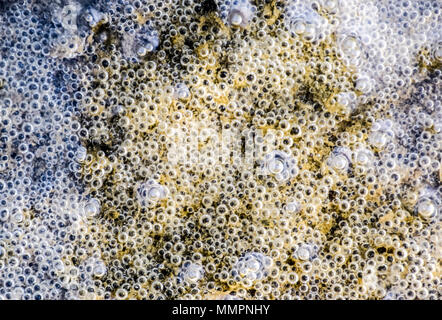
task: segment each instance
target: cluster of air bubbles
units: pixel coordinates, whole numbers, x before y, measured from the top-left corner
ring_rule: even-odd
[[[296,260],[297,259],[304,261],[307,261],[312,260],[317,257],[317,254],[319,250],[319,246],[309,243],[306,243],[298,245],[294,252],[293,256]]]
[[[107,271],[107,268],[105,263],[100,259],[95,259],[93,265],[93,276],[99,278],[100,278],[106,275]]]
[[[168,189],[160,184],[153,180],[149,180],[140,184],[137,189],[137,195],[138,201],[141,206],[145,206],[149,203],[158,201],[166,198],[168,194]]]
[[[160,42],[158,33],[151,24],[149,21],[135,30],[133,29],[129,32],[123,35],[122,46],[122,51],[124,56],[128,59],[135,59],[134,62],[141,58],[154,51],[158,48]]]
[[[84,212],[86,217],[94,217],[98,215],[100,211],[100,203],[98,199],[92,198],[85,204],[84,208]]]
[[[88,7],[84,9],[79,18],[84,20],[90,28],[94,28],[98,26],[101,23],[107,23],[108,19],[106,15],[93,7]],[[80,24],[81,26],[81,21]]]
[[[179,83],[175,86],[174,91],[174,95],[175,99],[185,100],[189,98],[190,97],[190,93],[189,89],[185,83]]]
[[[292,157],[283,151],[275,150],[266,155],[262,161],[261,166],[262,173],[266,175],[271,175],[275,177],[279,181],[285,181],[292,177],[296,176],[298,174],[299,168],[298,170],[296,159]]]
[[[155,50],[156,50],[159,45],[159,41],[158,34],[155,30],[149,27],[150,26],[143,25],[137,33],[135,37],[135,43],[137,54],[141,57]]]
[[[286,20],[290,30],[293,34],[303,38],[307,41],[319,41],[324,39],[327,28],[328,21],[318,13],[315,9],[319,9],[310,1],[290,1],[285,13]]]
[[[438,220],[440,219],[439,214],[442,205],[440,197],[435,190],[434,190],[428,187],[422,190],[415,207],[415,212],[426,221]]]
[[[355,87],[357,91],[359,91],[364,94],[368,94],[371,92],[373,84],[372,86],[372,82],[374,82],[366,75],[361,75],[357,77]]]
[[[203,278],[204,274],[204,269],[200,264],[189,262],[184,262],[180,272],[179,273],[178,277],[179,281],[183,281],[189,283],[193,283],[197,282]]]
[[[344,113],[348,113],[349,114],[355,110],[357,106],[357,96],[355,92],[351,91],[349,92],[341,92],[336,96],[337,103],[343,107],[345,111]],[[358,91],[360,89],[366,89],[368,85],[369,84],[366,84],[360,83]],[[364,87],[362,88],[360,86],[364,85]]]
[[[370,166],[372,165],[374,160],[374,156],[372,151],[366,148],[359,148],[353,153],[354,161],[357,164],[363,166]]]
[[[97,27],[98,25],[108,23],[108,16],[93,6],[84,6],[79,2],[75,1],[71,1],[62,6],[56,2],[52,7],[52,20],[56,25],[60,24],[61,28],[53,30],[54,34],[58,34],[51,43],[51,48],[52,54],[58,57],[72,59],[82,54],[85,50],[88,43],[88,39],[92,33],[93,29]]]
[[[0,5],[0,247],[0,299],[368,299],[441,299],[442,128],[440,2],[428,0],[306,0],[268,1],[246,0],[62,0],[23,0]]]
[[[391,120],[387,119],[388,120],[377,120],[372,126],[369,138],[370,143],[377,148],[382,148],[394,138],[395,134],[393,128],[394,124]]]
[[[249,25],[250,21],[256,13],[256,6],[253,5],[250,0],[219,0],[220,16],[227,25],[234,27],[240,27],[244,28]]]
[[[354,33],[350,32],[349,34],[345,33],[341,34],[338,40],[339,48],[343,56],[349,59],[349,64],[358,65],[358,58],[362,55],[361,48],[362,44],[360,38]]]
[[[301,211],[302,207],[300,203],[295,200],[294,200],[287,202],[287,204],[285,206],[285,211],[290,214],[295,214]]]
[[[240,257],[237,263],[233,269],[233,274],[238,274],[241,278],[253,281],[259,280],[266,277],[268,275],[268,271],[271,266],[273,262],[272,259],[258,252],[249,252]]]
[[[341,173],[347,173],[350,169],[351,167],[352,151],[345,147],[336,147],[332,152],[328,159],[327,160],[327,164],[334,170]]]

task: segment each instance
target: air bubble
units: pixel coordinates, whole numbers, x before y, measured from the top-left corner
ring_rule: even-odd
[[[327,160],[327,164],[332,168],[338,172],[345,173],[346,173],[350,170],[352,154],[351,150],[347,148],[343,147],[338,147],[333,150],[331,154]]]
[[[203,278],[204,274],[204,268],[200,265],[196,263],[195,263],[188,262],[184,263],[179,274],[179,278],[182,282],[183,281],[190,283],[194,283],[197,282]]]
[[[248,0],[233,0],[230,6],[230,10],[227,19],[229,24],[233,26],[239,26],[244,28],[247,27],[256,9]]]
[[[279,181],[284,181],[293,177],[298,174],[298,169],[296,165],[296,159],[290,156],[286,153],[282,151],[272,151],[271,153],[267,154],[264,158],[262,162],[261,169],[264,174],[272,175]]]
[[[145,206],[152,202],[156,202],[166,198],[169,192],[167,188],[153,180],[149,180],[149,181],[141,183],[137,189],[138,200],[141,206]]]
[[[259,280],[267,276],[268,269],[272,266],[273,262],[272,259],[260,253],[256,252],[250,252],[252,253],[247,253],[240,258],[234,269],[240,276],[251,281]]]
[[[84,212],[87,218],[88,217],[93,217],[97,216],[100,212],[100,203],[98,199],[93,198],[88,201],[84,208]]]

